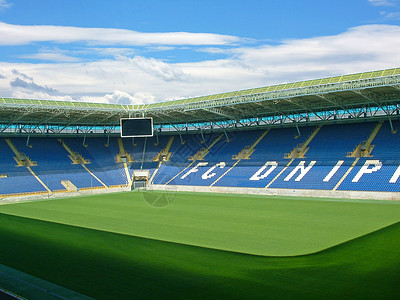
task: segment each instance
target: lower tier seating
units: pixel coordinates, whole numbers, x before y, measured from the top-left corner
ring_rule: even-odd
[[[106,188],[112,186],[129,185],[134,170],[149,169],[152,183],[166,185],[187,185],[325,190],[380,191],[400,192],[400,131],[392,130],[400,127],[400,120],[394,120],[391,125],[386,121],[381,125],[375,122],[338,125],[310,126],[297,128],[274,128],[269,130],[233,131],[225,133],[193,134],[172,137],[168,135],[161,135],[150,138],[123,139],[121,144],[117,137],[105,138],[94,137],[85,139],[68,137],[60,139],[51,137],[32,137],[28,140],[23,137],[0,138],[0,195],[21,193],[50,192],[67,189],[63,181],[68,181],[78,189],[87,188]],[[17,154],[21,157],[29,157],[29,162],[36,162],[31,165],[22,165],[14,158]],[[134,161],[121,162],[120,154],[122,145],[125,151]],[[168,147],[168,159],[162,161],[159,154]],[[368,151],[354,151],[363,146],[368,139]],[[11,150],[10,141],[15,148]]]

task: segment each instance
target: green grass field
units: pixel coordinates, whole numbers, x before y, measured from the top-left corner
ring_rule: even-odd
[[[108,194],[4,205],[0,205],[0,263],[97,299],[195,299],[199,298],[234,299],[254,298],[293,299],[397,299],[400,292],[400,202],[386,201],[316,199],[196,193],[166,194],[174,202],[160,209],[149,205],[153,199],[162,199],[165,193],[144,191]]]

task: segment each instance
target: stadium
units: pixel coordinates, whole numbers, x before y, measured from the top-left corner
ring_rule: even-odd
[[[397,299],[400,291],[400,121],[400,68],[396,68],[274,85],[186,99],[143,105],[129,105],[26,99],[0,98],[0,289],[11,297],[22,299],[264,299]],[[150,133],[137,123],[124,134],[121,120],[150,120]]]

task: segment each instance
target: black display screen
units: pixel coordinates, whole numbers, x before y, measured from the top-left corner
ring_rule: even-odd
[[[122,118],[121,120],[120,118],[121,130],[121,137],[146,137],[153,136],[153,122],[152,118]]]

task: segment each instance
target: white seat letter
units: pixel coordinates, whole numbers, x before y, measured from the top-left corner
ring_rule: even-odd
[[[210,173],[217,167],[221,168],[221,169],[225,167],[226,163],[224,162],[220,162],[218,163],[217,164],[213,166],[202,175],[202,180],[203,178],[205,180],[213,177],[217,174],[215,173]]]
[[[189,174],[198,172],[198,167],[204,166],[208,165],[208,162],[200,162],[192,168],[186,173],[179,178],[182,179],[186,178]]]
[[[252,180],[257,181],[265,178],[269,175],[275,170],[278,165],[279,164],[275,161],[268,161],[249,179]],[[268,167],[270,167],[265,173],[261,175],[261,173]]]
[[[363,175],[364,174],[370,174],[377,171],[381,169],[383,163],[378,160],[366,160],[364,164],[359,171],[355,176],[352,181],[353,182],[358,182]],[[370,165],[374,165],[374,167],[370,168],[369,167]]]
[[[315,165],[316,161],[311,161],[308,167],[304,167],[305,163],[305,161],[301,161],[284,180],[284,181],[288,181],[296,174],[299,169],[300,171],[300,173],[295,180],[295,181],[299,181],[309,172],[311,168]]]

